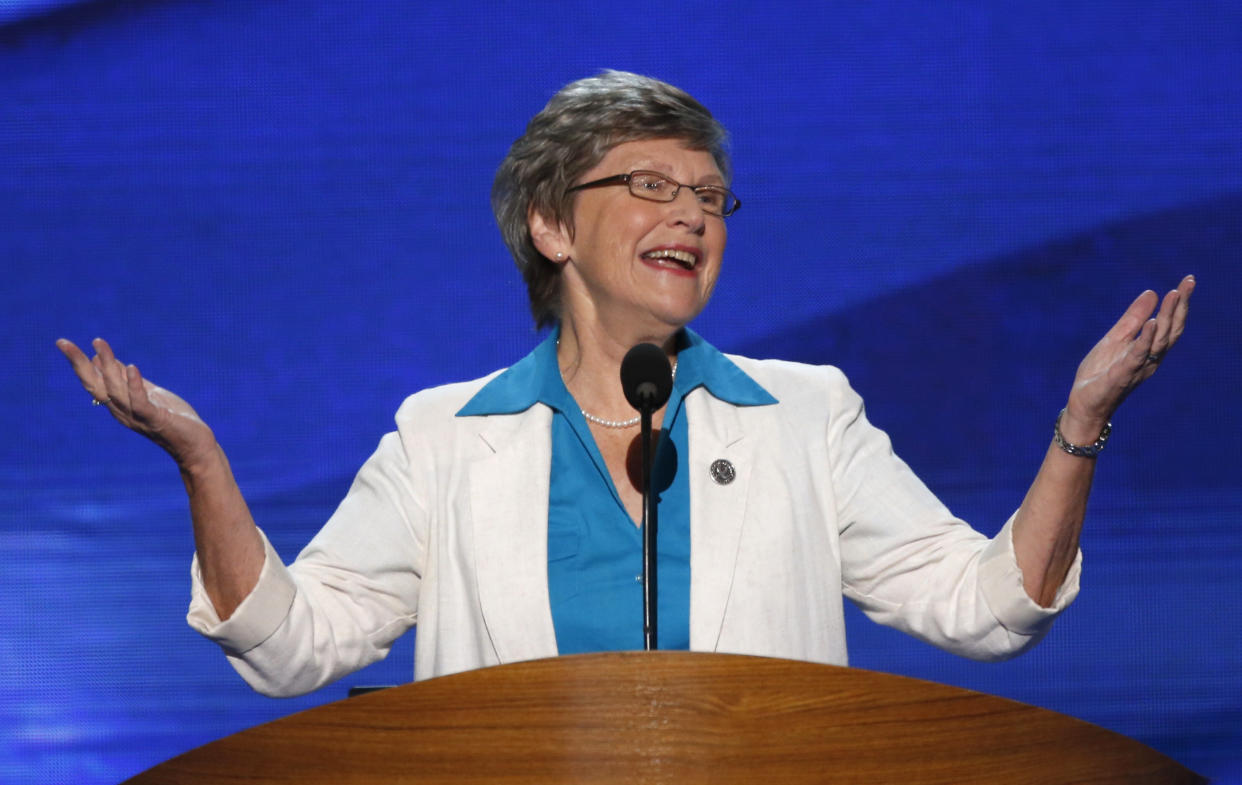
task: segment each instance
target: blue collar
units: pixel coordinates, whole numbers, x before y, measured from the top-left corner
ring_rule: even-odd
[[[490,381],[457,412],[455,416],[472,416],[519,413],[540,402],[560,412],[578,408],[562,382],[556,355],[558,327],[528,355]],[[674,384],[674,395],[683,396],[700,385],[720,401],[740,406],[765,405],[778,403],[775,398],[722,353],[687,327],[679,333],[678,368]]]

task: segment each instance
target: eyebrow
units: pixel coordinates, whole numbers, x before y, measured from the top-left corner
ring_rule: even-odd
[[[657,172],[672,177],[668,173],[669,169],[674,168],[665,163],[658,162],[651,159],[640,159],[630,165],[628,171],[644,170]],[[696,187],[700,185],[717,185],[724,186],[725,182],[723,177],[718,174],[709,174],[701,181],[697,183],[681,183],[685,186]]]

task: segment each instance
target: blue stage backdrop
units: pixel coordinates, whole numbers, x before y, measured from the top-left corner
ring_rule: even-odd
[[[184,495],[169,459],[91,406],[52,342],[105,336],[153,380],[184,395],[217,431],[258,520],[290,560],[331,512],[404,396],[425,386],[477,376],[515,361],[536,342],[520,280],[496,232],[487,199],[493,170],[531,115],[564,83],[609,67],[649,73],[689,89],[731,129],[742,210],[730,221],[730,248],[717,297],[694,327],[725,350],[842,366],[868,402],[870,416],[951,508],[990,535],[1017,506],[1040,459],[1078,360],[1143,288],[1169,289],[1188,271],[1199,278],[1189,332],[1157,376],[1122,408],[1100,464],[1085,537],[1083,594],[1038,649],[995,666],[959,660],[851,616],[852,664],[981,689],[1068,713],[1133,736],[1222,781],[1242,782],[1242,485],[1239,481],[1242,205],[1242,13],[1231,3],[868,4],[252,2],[81,2],[0,25],[0,338],[5,364],[0,387],[0,782],[112,783],[193,746],[346,693],[343,682],[304,699],[274,701],[249,692],[215,648],[184,626],[192,545]],[[348,683],[406,682],[412,675],[412,639],[402,640],[388,659]]]

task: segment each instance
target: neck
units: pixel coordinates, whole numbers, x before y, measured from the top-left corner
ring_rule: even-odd
[[[633,408],[626,400],[620,384],[620,367],[625,354],[636,344],[646,342],[653,343],[664,348],[672,363],[675,359],[676,327],[660,334],[626,333],[604,329],[598,324],[566,317],[562,319],[557,356],[563,380],[568,390],[581,407],[597,416],[609,419],[625,420],[635,415]]]

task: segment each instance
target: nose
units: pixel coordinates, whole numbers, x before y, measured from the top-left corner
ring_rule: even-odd
[[[693,234],[702,234],[705,230],[707,215],[702,206],[696,193],[691,188],[683,186],[679,190],[674,199],[670,204],[670,223],[674,225],[680,224],[686,226]]]

